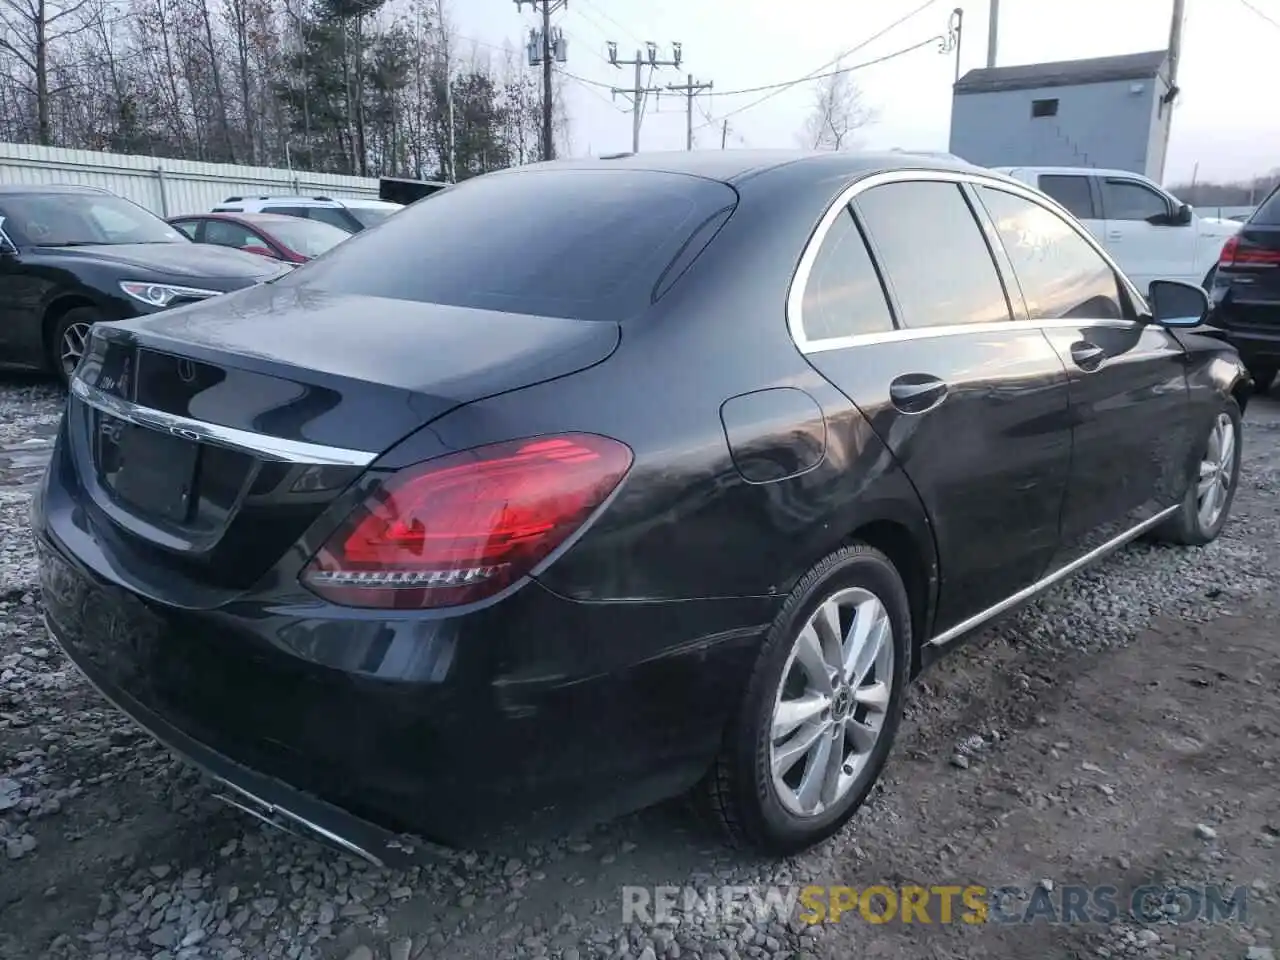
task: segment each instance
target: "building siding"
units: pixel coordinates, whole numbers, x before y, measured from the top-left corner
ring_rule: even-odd
[[[324,195],[337,198],[378,197],[378,179],[291,171],[279,169],[154,158],[0,142],[0,183],[49,184],[76,184],[105,188],[165,217],[207,211],[231,195],[274,194]]]
[[[1165,107],[1162,118],[1157,117],[1159,96],[1164,82],[1157,78],[955,94],[951,120],[950,151],[970,162],[985,166],[1087,166],[1130,170],[1160,180],[1163,170],[1164,126],[1170,111]],[[1032,101],[1056,98],[1059,102],[1057,116],[1032,118]]]

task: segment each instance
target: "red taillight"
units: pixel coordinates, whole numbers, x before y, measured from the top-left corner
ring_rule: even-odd
[[[543,437],[495,444],[439,458],[397,473],[376,489],[315,555],[301,577],[305,585],[324,598],[348,606],[406,609],[436,608],[474,602],[497,593],[526,574],[574,533],[614,490],[632,464],[632,451],[621,442],[595,435],[575,434]]]
[[[1265,266],[1280,266],[1280,250],[1256,246],[1247,242],[1242,244],[1239,236],[1235,235],[1229,238],[1225,243],[1220,254],[1219,266],[1232,267]]]

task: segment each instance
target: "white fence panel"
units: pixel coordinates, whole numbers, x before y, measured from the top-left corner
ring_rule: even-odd
[[[271,168],[208,163],[7,143],[0,143],[0,183],[77,184],[104,188],[125,197],[164,217],[207,211],[231,195],[276,194],[324,195],[337,198],[378,197],[378,179],[293,171]]]

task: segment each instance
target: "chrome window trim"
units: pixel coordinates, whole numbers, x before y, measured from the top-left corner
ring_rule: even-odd
[[[1109,266],[1140,309],[1146,308],[1146,300],[1100,244],[1068,211],[1050,197],[1011,178],[975,171],[904,169],[876,173],[864,177],[847,186],[828,207],[807,242],[789,287],[786,303],[788,330],[801,353],[808,354],[873,344],[965,334],[1091,325],[1136,327],[1141,321],[1108,319],[1060,320],[1042,321],[1014,320],[977,324],[963,324],[918,328],[899,327],[892,330],[846,336],[809,339],[803,332],[803,296],[818,253],[834,222],[858,195],[877,186],[891,183],[925,181],[965,184],[1001,190],[1038,205],[1063,219]],[[974,222],[981,232],[981,222]]]
[[[197,420],[153,409],[108,394],[74,376],[70,385],[73,395],[88,406],[130,423],[199,442],[211,444],[271,461],[303,464],[366,467],[379,455],[375,452],[349,449],[302,441],[290,440]]]

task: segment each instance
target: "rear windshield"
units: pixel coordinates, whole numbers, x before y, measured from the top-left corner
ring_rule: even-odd
[[[584,320],[620,321],[645,310],[666,267],[703,223],[734,204],[737,193],[722,183],[689,176],[644,170],[520,170],[480,177],[427,197],[388,218],[378,229],[357,234],[324,257],[299,269],[287,281],[334,292]]]
[[[1279,184],[1257,209],[1249,220],[1250,223],[1268,226],[1275,226],[1280,225],[1280,186]]]

